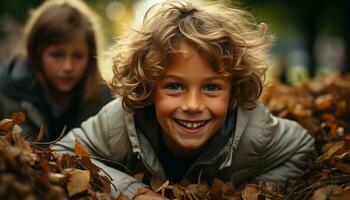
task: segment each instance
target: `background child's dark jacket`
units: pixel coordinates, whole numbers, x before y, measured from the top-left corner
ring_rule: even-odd
[[[45,135],[42,141],[52,141],[59,137],[64,125],[67,125],[68,130],[74,127],[78,127],[81,123],[89,117],[96,114],[100,109],[112,99],[109,91],[107,87],[104,87],[104,91],[98,103],[90,107],[82,108],[81,104],[82,100],[82,96],[79,92],[79,86],[78,86],[70,104],[64,111],[56,115],[55,112],[48,102],[47,98],[45,98],[43,87],[38,82],[29,68],[27,64],[26,60],[15,58],[10,58],[0,66],[0,118],[11,118],[13,112],[24,112],[26,116],[26,122],[23,126],[24,136],[30,140],[34,140],[36,137],[35,133],[38,133],[41,125],[45,128]]]

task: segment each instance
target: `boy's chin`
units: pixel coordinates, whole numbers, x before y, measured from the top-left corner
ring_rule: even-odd
[[[181,148],[182,152],[187,153],[197,152],[201,151],[204,147],[205,146],[204,143],[192,143],[188,144],[188,143],[186,144],[179,144],[179,148]]]

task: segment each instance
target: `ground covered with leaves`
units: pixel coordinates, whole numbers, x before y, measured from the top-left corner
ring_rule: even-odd
[[[77,199],[86,199],[107,200],[111,199],[109,195],[111,188],[110,182],[111,178],[106,174],[102,170],[92,163],[89,155],[79,141],[76,141],[75,148],[75,155],[66,154],[60,155],[46,148],[41,148],[38,144],[43,145],[47,144],[38,141],[43,137],[43,129],[38,135],[37,142],[27,142],[22,135],[22,128],[18,125],[26,119],[23,113],[14,113],[12,119],[7,119],[0,121],[0,199],[13,200],[26,199],[24,200],[45,199],[54,200]]]
[[[205,183],[183,183],[176,185],[167,182],[160,186],[153,186],[152,189],[167,198],[176,199],[204,200],[215,199],[245,200],[284,199],[310,199],[314,200],[339,199],[350,199],[350,76],[343,76],[336,75],[327,77],[319,77],[297,86],[287,86],[277,82],[269,85],[262,95],[262,100],[272,113],[280,117],[287,118],[297,121],[316,139],[316,157],[311,161],[304,175],[297,180],[290,181],[287,187],[280,190],[268,183],[247,184],[240,188],[235,188],[232,183],[225,183],[217,179],[210,186]],[[66,154],[60,155],[47,149],[42,148],[38,145],[44,133],[40,131],[36,142],[29,142],[22,138],[20,124],[26,119],[22,113],[15,113],[12,118],[0,121],[0,199],[86,199],[107,200],[112,199],[108,194],[114,186],[110,184],[111,177],[91,162],[90,156],[78,140],[75,145],[75,155]],[[138,194],[146,193],[148,189],[139,189]],[[142,180],[142,173],[134,176]],[[123,195],[116,199],[127,199]]]
[[[331,75],[333,76],[321,76],[297,86],[291,87],[278,83],[274,83],[267,87],[261,99],[269,109],[277,116],[284,118],[288,118],[299,122],[316,140],[316,158],[310,163],[306,172],[299,180],[289,184],[287,191],[283,196],[284,199],[311,199],[315,200],[338,199],[350,199],[350,76]]]

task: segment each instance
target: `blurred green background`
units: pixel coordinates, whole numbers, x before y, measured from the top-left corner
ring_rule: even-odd
[[[272,50],[271,58],[273,65],[269,73],[269,78],[278,79],[289,84],[297,84],[318,74],[343,73],[350,73],[349,57],[350,47],[350,0],[335,0],[331,1],[321,0],[317,1],[305,0],[242,0],[233,2],[251,12],[257,17],[258,21],[267,23],[270,27],[273,33],[277,36],[277,40]],[[119,34],[124,25],[137,26],[141,21],[143,15],[148,8],[155,3],[162,1],[160,0],[85,0],[93,10],[99,14],[102,20],[102,26],[107,40],[106,49],[113,43],[113,38]],[[35,8],[41,4],[43,0],[12,0],[3,2],[0,8],[0,61],[2,61],[11,55],[16,48],[24,25],[31,9]],[[107,79],[110,74],[110,63],[107,56],[102,67],[103,73]],[[206,0],[194,0],[194,3],[199,3]]]

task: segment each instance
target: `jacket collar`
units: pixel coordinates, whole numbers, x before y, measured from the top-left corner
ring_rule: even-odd
[[[237,112],[237,117],[236,121],[235,132],[234,137],[230,138],[230,140],[228,143],[228,152],[224,159],[219,167],[219,170],[226,168],[231,166],[233,158],[233,155],[240,141],[241,137],[246,129],[247,126],[250,113],[250,112],[246,110],[241,107],[238,107]]]

